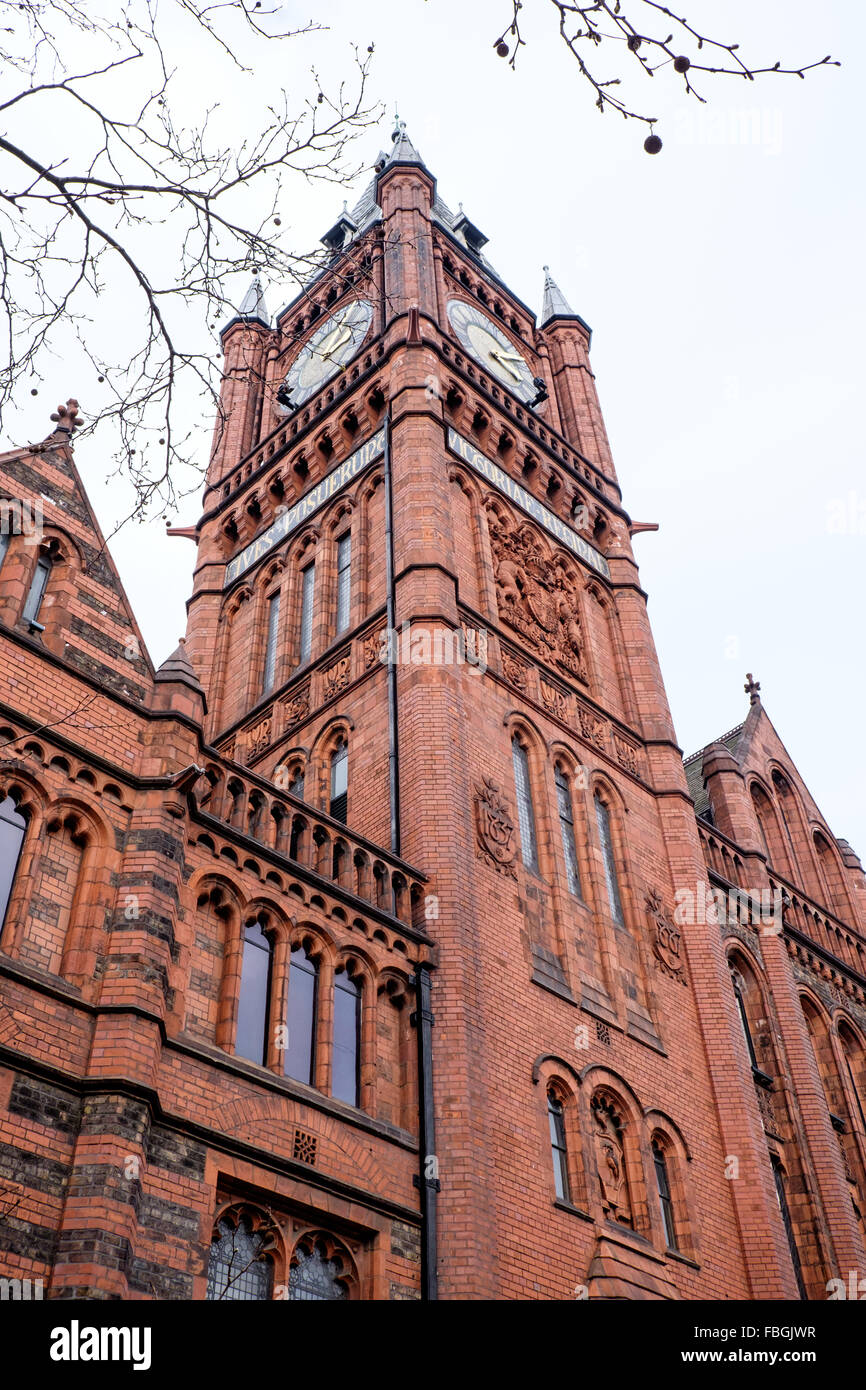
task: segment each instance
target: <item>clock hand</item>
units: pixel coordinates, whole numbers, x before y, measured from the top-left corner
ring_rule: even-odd
[[[519,382],[521,379],[521,374],[508,365],[508,360],[520,361],[524,360],[518,355],[501,353],[494,350],[490,354],[491,358],[498,360],[507,372],[512,376],[514,380]]]
[[[318,350],[318,354],[325,360],[331,357],[335,351],[349,339],[351,339],[351,331],[346,324],[341,324],[332,329]],[[334,340],[329,348],[325,351],[326,344],[330,343],[332,339]]]

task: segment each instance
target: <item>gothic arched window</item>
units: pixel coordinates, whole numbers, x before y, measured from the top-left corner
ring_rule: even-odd
[[[795,1237],[787,1194],[787,1176],[780,1159],[775,1153],[770,1154],[776,1194],[785,1231],[800,1298],[805,1300],[807,1295],[803,1279],[800,1256]]]
[[[308,955],[303,946],[299,945],[291,952],[286,1024],[287,1028],[287,1039],[284,1057],[284,1074],[307,1084],[312,1084],[315,1055],[315,1040],[318,973],[315,961]]]
[[[750,1024],[745,997],[746,984],[738,969],[731,968],[731,978],[739,1016],[751,1064],[754,1070],[760,1070]]]
[[[566,1202],[570,1200],[570,1191],[568,1173],[567,1150],[563,1103],[554,1089],[550,1088],[547,1093],[547,1106],[556,1198]]]
[[[600,792],[596,791],[594,801],[609,905],[612,918],[619,925],[624,925],[624,920],[616,861],[614,849],[609,809]]]
[[[361,1013],[361,992],[359,984],[343,969],[336,971],[334,982],[333,1061],[332,1080],[332,1096],[353,1106],[359,1105],[359,1080]]]
[[[676,1250],[677,1244],[674,1211],[665,1150],[660,1140],[654,1138],[652,1148],[657,1193],[667,1249]]]
[[[259,922],[254,921],[247,924],[244,935],[241,978],[235,1050],[236,1054],[262,1065],[266,1064],[272,955],[271,943]]]
[[[264,1252],[267,1236],[254,1230],[252,1220],[243,1214],[235,1222],[224,1219],[219,1222],[212,1239],[208,1268],[207,1299],[227,1301],[262,1301],[271,1299],[273,1290],[273,1266],[271,1260]]]
[[[512,739],[513,766],[522,857],[524,865],[530,870],[537,873],[539,868],[535,820],[532,798],[529,763],[527,750],[516,733]]]
[[[337,582],[336,605],[336,631],[338,635],[345,631],[350,624],[351,576],[351,533],[347,532],[337,540]]]
[[[0,805],[0,930],[4,923],[10,897],[21,854],[27,822],[18,809],[18,805],[14,798],[9,795]]]
[[[348,776],[348,745],[342,737],[331,754],[330,765],[330,787],[329,810],[331,816],[345,824],[347,816]]]
[[[22,615],[23,622],[33,625],[37,623],[39,614],[50,576],[52,565],[52,559],[46,555],[40,555],[36,565]]]
[[[563,770],[558,765],[555,770],[555,778],[561,835],[566,866],[566,872],[569,891],[576,896],[581,897],[581,888],[574,826],[572,797],[568,779]]]
[[[342,1262],[336,1258],[328,1258],[327,1252],[317,1243],[296,1249],[289,1276],[288,1299],[302,1301],[333,1301],[346,1299],[348,1295],[346,1284],[341,1280]]]
[[[313,616],[315,581],[315,563],[311,563],[304,568],[301,574],[301,614],[299,648],[299,664],[305,663],[310,659],[312,647]]]
[[[276,673],[276,661],[279,631],[280,599],[280,591],[276,590],[267,600],[267,627],[264,664],[263,693],[267,694],[274,686]]]

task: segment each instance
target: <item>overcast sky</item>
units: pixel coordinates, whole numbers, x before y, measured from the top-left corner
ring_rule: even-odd
[[[749,704],[742,689],[747,669],[759,678],[767,711],[833,830],[866,856],[866,808],[862,794],[863,600],[866,506],[860,410],[863,394],[863,54],[866,36],[862,7],[840,0],[818,6],[799,0],[689,0],[688,19],[716,36],[738,41],[754,62],[802,62],[831,53],[844,63],[807,76],[704,82],[708,107],[686,99],[668,72],[629,90],[658,117],[665,149],[654,158],[642,150],[645,129],[599,112],[555,32],[555,11],[542,0],[524,2],[527,39],[515,74],[491,49],[511,9],[509,0],[355,0],[319,6],[316,15],[331,31],[305,40],[290,61],[276,54],[254,74],[258,85],[278,89],[315,63],[339,73],[350,41],[375,42],[374,93],[398,111],[451,207],[459,202],[490,239],[486,253],[505,282],[529,305],[540,308],[543,263],[547,263],[573,306],[593,326],[593,363],[627,509],[634,519],[661,524],[634,542],[680,744],[688,754],[741,721]],[[163,661],[183,631],[195,549],[156,522],[124,535],[114,554],[155,662]],[[315,244],[341,209],[342,190],[301,187],[283,214],[284,230],[301,250]],[[219,68],[185,60],[189,102],[219,100],[242,129],[245,108],[239,83],[219,80]],[[118,513],[96,442],[82,440],[75,457],[106,527]],[[71,359],[46,380],[50,399],[85,394]],[[47,400],[42,390],[14,441],[45,435]],[[370,164],[391,133],[389,120],[359,144],[358,159]],[[272,312],[292,296],[280,286],[267,287]],[[177,524],[193,524],[198,511],[191,497]]]

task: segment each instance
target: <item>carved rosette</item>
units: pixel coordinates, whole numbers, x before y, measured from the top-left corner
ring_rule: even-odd
[[[487,498],[489,532],[493,554],[498,615],[546,658],[585,684],[587,679],[584,657],[584,640],[575,598],[577,583],[562,557],[551,557],[530,524],[504,519],[496,499]]]
[[[684,985],[687,983],[683,958],[681,952],[681,935],[679,930],[665,911],[661,896],[656,889],[650,889],[645,900],[646,907],[654,928],[653,951],[656,966],[668,977]]]
[[[528,693],[530,686],[530,668],[509,651],[503,648],[502,657],[503,675],[510,684],[522,694]]]
[[[516,847],[514,835],[515,826],[509,813],[508,807],[497,786],[491,779],[484,777],[481,784],[475,784],[475,810],[477,849],[477,857],[481,858],[497,871],[516,878]]]

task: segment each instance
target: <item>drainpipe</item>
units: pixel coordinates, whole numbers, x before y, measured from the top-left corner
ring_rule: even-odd
[[[430,964],[420,962],[416,968],[416,992],[417,1006],[415,1018],[418,1043],[419,1107],[419,1146],[420,1168],[416,1181],[421,1197],[421,1253],[422,1299],[432,1301],[438,1300],[437,1239],[437,1195],[440,1189],[435,1142],[435,1123],[433,1097],[432,1045],[432,1029],[434,1018],[431,1007]]]
[[[391,416],[389,403],[385,421],[384,462],[386,549],[386,620],[388,632],[388,698],[390,829],[390,845],[392,853],[399,856],[401,852],[401,840],[399,790],[399,758],[397,722],[397,659],[399,652],[398,639],[395,626],[395,596],[391,451]]]

